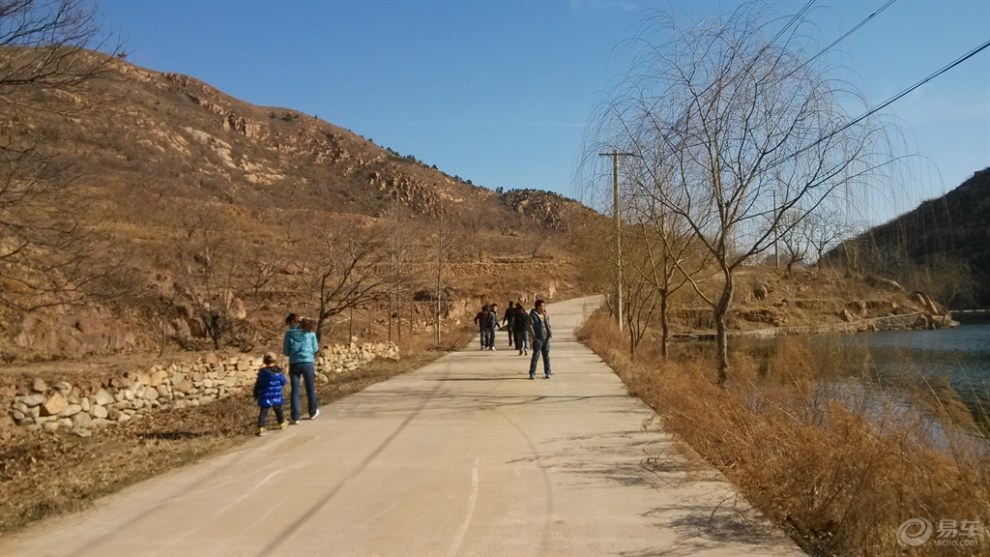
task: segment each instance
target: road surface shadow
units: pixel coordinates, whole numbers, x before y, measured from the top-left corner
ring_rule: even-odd
[[[201,437],[214,434],[211,432],[173,431],[159,431],[157,432],[145,432],[137,433],[137,437],[141,439],[175,440],[188,439]]]
[[[495,381],[518,380],[529,380],[527,376],[519,376],[485,377],[457,378],[448,378],[432,379],[426,380],[433,382],[457,382],[464,381],[468,382],[479,381]]]
[[[645,517],[660,518],[655,527],[673,530],[676,534],[676,540],[673,547],[663,549],[651,548],[619,553],[624,557],[662,557],[689,556],[709,551],[725,550],[725,544],[737,544],[736,554],[770,555],[779,552],[782,546],[788,544],[781,533],[764,520],[760,519],[746,504],[744,509],[736,506],[740,499],[733,497],[731,503],[724,506],[716,506],[714,510],[708,505],[670,505],[656,508],[644,514]]]

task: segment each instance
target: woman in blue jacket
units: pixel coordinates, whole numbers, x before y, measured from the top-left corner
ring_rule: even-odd
[[[309,414],[309,419],[315,419],[319,414],[318,402],[315,390],[315,356],[318,350],[318,345],[315,330],[315,324],[307,319],[301,319],[294,313],[290,313],[286,318],[286,324],[290,326],[285,334],[283,344],[283,354],[289,357],[289,376],[291,384],[291,424],[297,424],[300,418],[299,395],[300,379],[302,379],[306,389]]]

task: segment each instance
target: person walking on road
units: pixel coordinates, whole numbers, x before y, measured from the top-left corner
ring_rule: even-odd
[[[519,302],[514,309],[514,311],[510,326],[513,330],[515,345],[519,355],[528,355],[529,343],[529,316],[521,302]]]
[[[514,344],[514,333],[513,320],[515,316],[515,307],[512,301],[508,301],[508,306],[502,320],[502,324],[506,329],[508,337],[508,346],[511,348]]]
[[[474,321],[479,329],[479,334],[481,350],[485,350],[488,348],[487,339],[487,322],[489,317],[490,307],[486,304],[482,306],[482,307],[480,312],[475,316]]]
[[[269,409],[273,408],[279,429],[285,429],[287,423],[284,418],[283,409],[284,400],[283,393],[283,388],[286,382],[282,369],[275,364],[277,358],[274,353],[268,352],[263,357],[264,366],[258,372],[253,389],[253,395],[260,409],[257,425],[257,435],[262,436],[266,434],[267,417]]]
[[[550,343],[552,336],[552,330],[550,325],[549,318],[545,311],[545,304],[543,300],[536,300],[534,309],[530,313],[529,324],[533,348],[533,353],[530,365],[529,374],[530,380],[535,379],[536,368],[542,353],[543,365],[545,379],[549,379],[552,374],[549,355]]]
[[[490,345],[488,337],[488,326],[492,319],[492,308],[487,304],[485,304],[474,318],[474,322],[478,324],[478,333],[481,337],[481,350],[488,350]]]
[[[315,419],[319,414],[318,402],[315,390],[315,356],[318,350],[318,344],[315,332],[315,325],[311,320],[301,319],[294,313],[290,313],[286,318],[286,324],[290,326],[284,336],[283,345],[283,354],[289,357],[289,374],[291,386],[291,424],[297,424],[300,418],[300,406],[299,397],[300,379],[304,383],[307,395],[309,419]]]
[[[496,332],[498,328],[499,322],[498,308],[497,303],[492,303],[490,307],[490,312],[486,321],[488,338],[488,350],[495,351]]]

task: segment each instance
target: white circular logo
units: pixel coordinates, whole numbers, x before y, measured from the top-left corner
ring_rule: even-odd
[[[899,527],[897,531],[897,541],[904,547],[920,546],[928,541],[933,532],[933,526],[931,522],[924,518],[912,518],[903,522]]]

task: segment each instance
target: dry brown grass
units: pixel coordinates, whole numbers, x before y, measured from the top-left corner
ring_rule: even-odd
[[[258,409],[248,392],[199,407],[158,411],[144,418],[94,432],[93,437],[83,439],[65,433],[43,434],[20,437],[0,443],[0,537],[42,518],[86,508],[96,499],[171,469],[199,460],[235,446],[252,437]],[[443,346],[436,348],[424,338],[416,337],[401,361],[377,361],[354,371],[333,376],[330,383],[318,386],[319,400],[324,404],[362,390],[371,385],[418,368],[450,351],[465,346],[475,333],[472,327],[447,332]]]
[[[629,389],[660,413],[665,425],[726,474],[755,506],[787,531],[811,555],[973,555],[990,551],[990,540],[980,538],[978,547],[950,548],[935,545],[936,538],[918,547],[906,549],[897,544],[896,533],[901,522],[914,517],[928,518],[937,527],[940,520],[978,520],[984,529],[990,524],[990,448],[950,389],[907,380],[896,386],[884,385],[844,372],[839,358],[855,361],[862,356],[790,338],[764,361],[737,354],[727,390],[715,385],[712,360],[702,347],[677,346],[674,356],[665,364],[658,355],[641,351],[631,362],[610,319],[597,313],[579,333],[581,338],[616,370]]]

